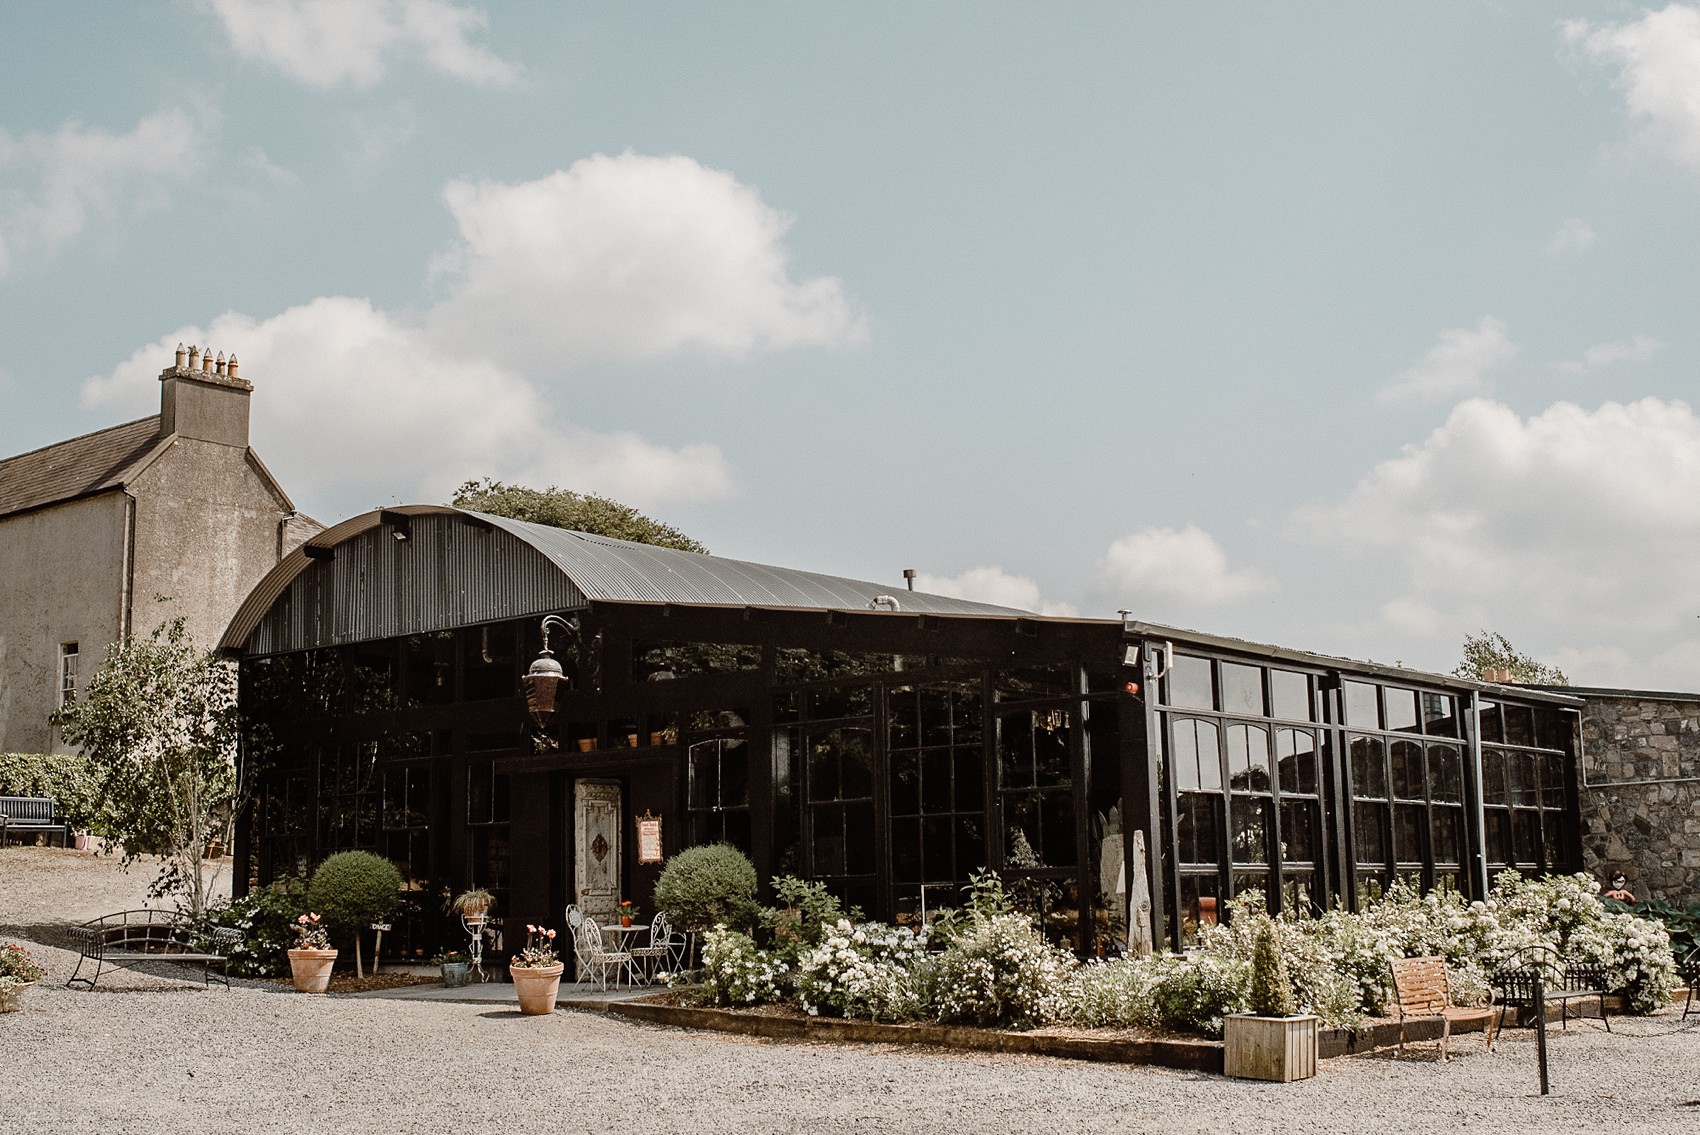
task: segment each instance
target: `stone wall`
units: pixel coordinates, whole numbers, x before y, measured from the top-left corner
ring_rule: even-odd
[[[1571,689],[1587,701],[1582,715],[1583,783],[1580,798],[1584,863],[1603,883],[1612,871],[1624,871],[1636,896],[1680,903],[1700,901],[1700,695]]]

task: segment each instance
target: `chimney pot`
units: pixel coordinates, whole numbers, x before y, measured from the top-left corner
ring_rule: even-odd
[[[202,369],[203,373],[210,373],[214,371],[215,362],[213,354],[210,348],[203,354],[202,365]]]
[[[175,353],[175,366],[182,369],[185,366],[187,354],[184,344],[178,342]]]
[[[195,370],[199,369],[200,363],[200,354],[198,346],[194,345],[190,345],[188,352],[188,369]]]
[[[229,377],[234,378],[239,377],[237,356],[232,352],[228,360],[228,368],[227,372]]]
[[[224,354],[221,350],[218,354],[216,364],[216,372],[220,375],[226,374],[226,363]]]

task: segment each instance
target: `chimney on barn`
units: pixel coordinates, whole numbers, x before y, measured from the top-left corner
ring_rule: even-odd
[[[180,343],[176,350],[174,364],[161,372],[161,432],[229,446],[246,448],[249,443],[249,418],[252,384],[239,377],[239,365],[234,353],[226,360],[222,352],[215,358],[211,347],[203,353],[196,345],[185,348]]]

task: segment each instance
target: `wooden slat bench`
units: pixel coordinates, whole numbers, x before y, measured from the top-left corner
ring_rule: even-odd
[[[71,932],[82,952],[75,971],[65,984],[68,988],[79,984],[92,990],[104,968],[135,968],[146,963],[201,964],[204,984],[210,986],[211,968],[219,967],[223,984],[228,988],[228,953],[224,953],[243,939],[240,931],[228,927],[211,930],[209,949],[193,941],[188,924],[174,912],[145,909],[120,912],[73,927]],[[84,963],[93,962],[94,972],[89,978],[80,976]]]
[[[1442,1060],[1448,1059],[1448,1044],[1452,1025],[1480,1020],[1486,1032],[1494,1011],[1491,1003],[1486,1007],[1459,1007],[1452,1003],[1445,959],[1437,956],[1397,959],[1391,963],[1395,995],[1399,1016],[1399,1050],[1403,1053],[1405,1038],[1404,1028],[1407,1018],[1432,1019],[1439,1018],[1443,1023],[1440,1049]],[[1489,1031],[1487,1041],[1490,1051],[1493,1037]]]
[[[0,846],[9,839],[26,835],[33,837],[40,834],[58,834],[61,847],[69,846],[72,825],[58,815],[54,798],[48,797],[0,796]]]

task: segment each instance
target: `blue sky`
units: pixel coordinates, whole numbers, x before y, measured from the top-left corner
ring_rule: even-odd
[[[899,583],[908,566],[931,588],[1056,612],[1141,617],[1327,652],[1447,670],[1465,633],[1492,626],[1580,682],[1700,690],[1700,423],[1694,412],[1700,260],[1700,5],[1428,2],[1366,5],[597,5],[392,0],[185,0],[175,3],[34,5],[9,13],[0,59],[0,452],[14,453],[152,411],[159,373],[179,340],[237,353],[255,386],[254,443],[306,511],[328,522],[384,503],[444,500],[459,481],[481,475],[609,493],[677,524],[723,554]]]

